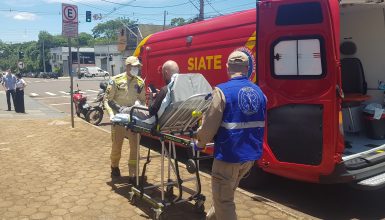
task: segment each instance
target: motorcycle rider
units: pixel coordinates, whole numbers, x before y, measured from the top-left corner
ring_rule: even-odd
[[[117,112],[109,105],[109,101],[112,101],[122,106],[131,106],[138,102],[145,103],[145,97],[144,80],[138,76],[139,69],[141,65],[137,57],[131,56],[125,60],[126,72],[120,74],[111,78],[104,99],[104,105],[109,115],[111,120]],[[133,182],[135,178],[136,164],[136,156],[139,141],[137,135],[124,127],[117,125],[111,125],[111,132],[112,143],[111,156],[111,177],[117,177],[121,176],[119,167],[119,163],[121,156],[121,151],[124,138],[126,135],[129,141],[130,151],[128,163],[129,177],[130,182]]]

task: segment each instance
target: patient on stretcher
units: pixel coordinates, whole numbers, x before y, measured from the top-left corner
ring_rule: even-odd
[[[112,121],[112,122],[117,123],[130,123],[130,117],[131,109],[135,106],[141,109],[134,108],[132,118],[135,119],[135,124],[146,127],[155,123],[155,113],[158,118],[158,124],[161,125],[170,117],[173,115],[181,104],[187,100],[196,101],[191,99],[194,95],[201,94],[211,94],[212,88],[205,78],[201,74],[195,73],[191,73],[189,74],[173,74],[170,81],[167,86],[163,88],[166,93],[156,113],[151,112],[151,106],[150,109],[145,106],[136,105],[128,107],[122,107],[114,105],[114,103],[110,103],[110,106],[116,106],[116,107],[120,113],[116,114]],[[189,114],[193,111],[196,106],[192,105],[186,105],[186,102],[183,108],[191,108]]]

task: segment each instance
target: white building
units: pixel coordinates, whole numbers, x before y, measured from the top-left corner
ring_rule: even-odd
[[[68,76],[69,74],[68,58],[69,54],[68,47],[58,47],[54,48],[51,48],[49,53],[50,55],[50,60],[49,62],[53,70],[56,68],[60,68],[63,74],[63,75]],[[93,66],[95,66],[95,57],[94,48],[79,48],[80,60],[80,67]],[[77,49],[78,48],[73,47],[71,48],[72,58],[72,70],[75,71],[78,66]]]
[[[118,44],[109,44],[107,45],[95,45],[95,64],[102,69],[107,71],[112,76],[116,75],[125,71],[124,68],[124,58],[122,54],[118,49]]]

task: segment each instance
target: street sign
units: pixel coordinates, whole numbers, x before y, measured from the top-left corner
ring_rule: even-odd
[[[19,61],[18,64],[19,69],[23,69],[24,67],[24,63],[21,61]]]
[[[78,9],[76,5],[64,4],[63,2],[62,7],[62,35],[66,37],[77,37],[78,35]]]

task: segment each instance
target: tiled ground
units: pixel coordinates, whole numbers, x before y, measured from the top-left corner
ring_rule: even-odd
[[[32,120],[20,119],[0,119],[0,219],[125,219],[148,219],[151,213],[146,203],[140,203],[135,206],[131,205],[128,199],[129,186],[127,180],[126,158],[128,158],[128,142],[125,142],[121,164],[123,178],[112,183],[109,172],[110,134],[77,120],[73,130],[68,119],[43,120],[39,119]],[[298,217],[259,199],[253,198],[243,193],[237,192],[236,196],[237,212],[240,219],[297,219]],[[166,214],[167,219],[204,219],[204,214],[198,214],[194,212],[192,203],[183,203],[170,208]],[[149,183],[159,178],[160,165],[155,158],[151,163],[147,174]],[[207,196],[206,211],[211,206],[210,180],[209,176],[203,176],[202,181],[203,194]],[[188,175],[182,163],[181,168],[184,175]],[[142,155],[146,154],[142,149]]]

